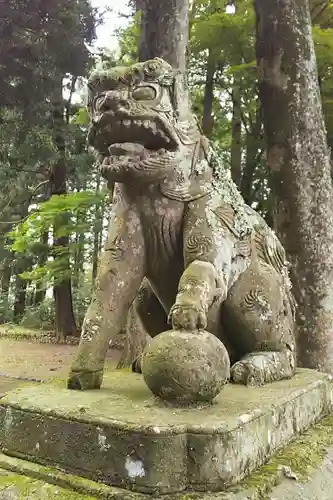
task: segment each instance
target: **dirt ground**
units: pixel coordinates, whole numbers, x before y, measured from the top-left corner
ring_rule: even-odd
[[[44,344],[32,343],[22,340],[0,339],[0,394],[20,384],[19,380],[10,377],[32,378],[39,380],[49,380],[53,378],[66,378],[72,360],[77,350],[77,346],[67,345]],[[118,350],[109,350],[107,361],[108,365],[115,366],[122,352]]]

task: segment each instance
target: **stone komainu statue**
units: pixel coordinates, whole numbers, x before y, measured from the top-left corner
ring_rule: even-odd
[[[109,343],[125,325],[131,309],[132,324],[152,337],[164,329],[166,316],[174,329],[205,329],[217,336],[228,349],[232,365],[231,380],[237,383],[263,383],[293,376],[295,369],[294,304],[290,288],[285,252],[280,242],[261,217],[245,203],[224,166],[208,141],[202,134],[195,118],[188,107],[185,78],[164,61],[157,58],[128,67],[119,67],[93,74],[89,81],[89,109],[92,121],[88,141],[100,154],[102,176],[115,185],[109,233],[102,256],[94,294],[84,322],[79,348],[70,373],[68,387],[74,389],[99,388],[102,382],[104,363]]]

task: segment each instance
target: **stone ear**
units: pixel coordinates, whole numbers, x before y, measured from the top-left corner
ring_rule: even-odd
[[[165,63],[164,59],[163,59],[159,57],[154,57],[153,60],[159,62],[163,64],[165,64]]]

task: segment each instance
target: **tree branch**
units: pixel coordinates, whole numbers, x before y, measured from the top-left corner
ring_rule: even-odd
[[[326,0],[321,4],[317,5],[313,8],[311,12],[312,24],[316,24],[331,2],[331,0]],[[318,7],[320,7],[319,10],[320,11],[315,12]]]

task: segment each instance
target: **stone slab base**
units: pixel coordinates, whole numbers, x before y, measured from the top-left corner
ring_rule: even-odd
[[[257,470],[236,486],[228,488],[227,492],[213,493],[197,493],[187,491],[172,495],[164,495],[162,500],[332,500],[333,438],[333,415],[325,418],[300,435],[299,438],[280,450],[268,463]],[[148,500],[155,497],[148,494],[136,493],[123,489],[109,486],[66,473],[53,467],[47,467],[5,455],[0,453],[0,500],[43,500],[47,499],[68,500]],[[288,475],[283,474],[286,467],[290,471]]]
[[[259,388],[228,385],[213,405],[188,409],[171,407],[152,397],[141,377],[124,371],[107,373],[103,389],[98,391],[74,392],[51,385],[23,388],[10,392],[0,400],[0,444],[4,453],[46,465],[54,465],[70,473],[136,492],[148,494],[171,494],[188,490],[204,492],[225,490],[229,486],[236,483],[268,460],[278,449],[316,421],[333,410],[333,385],[331,377],[311,370],[299,370],[293,380],[278,382]]]

